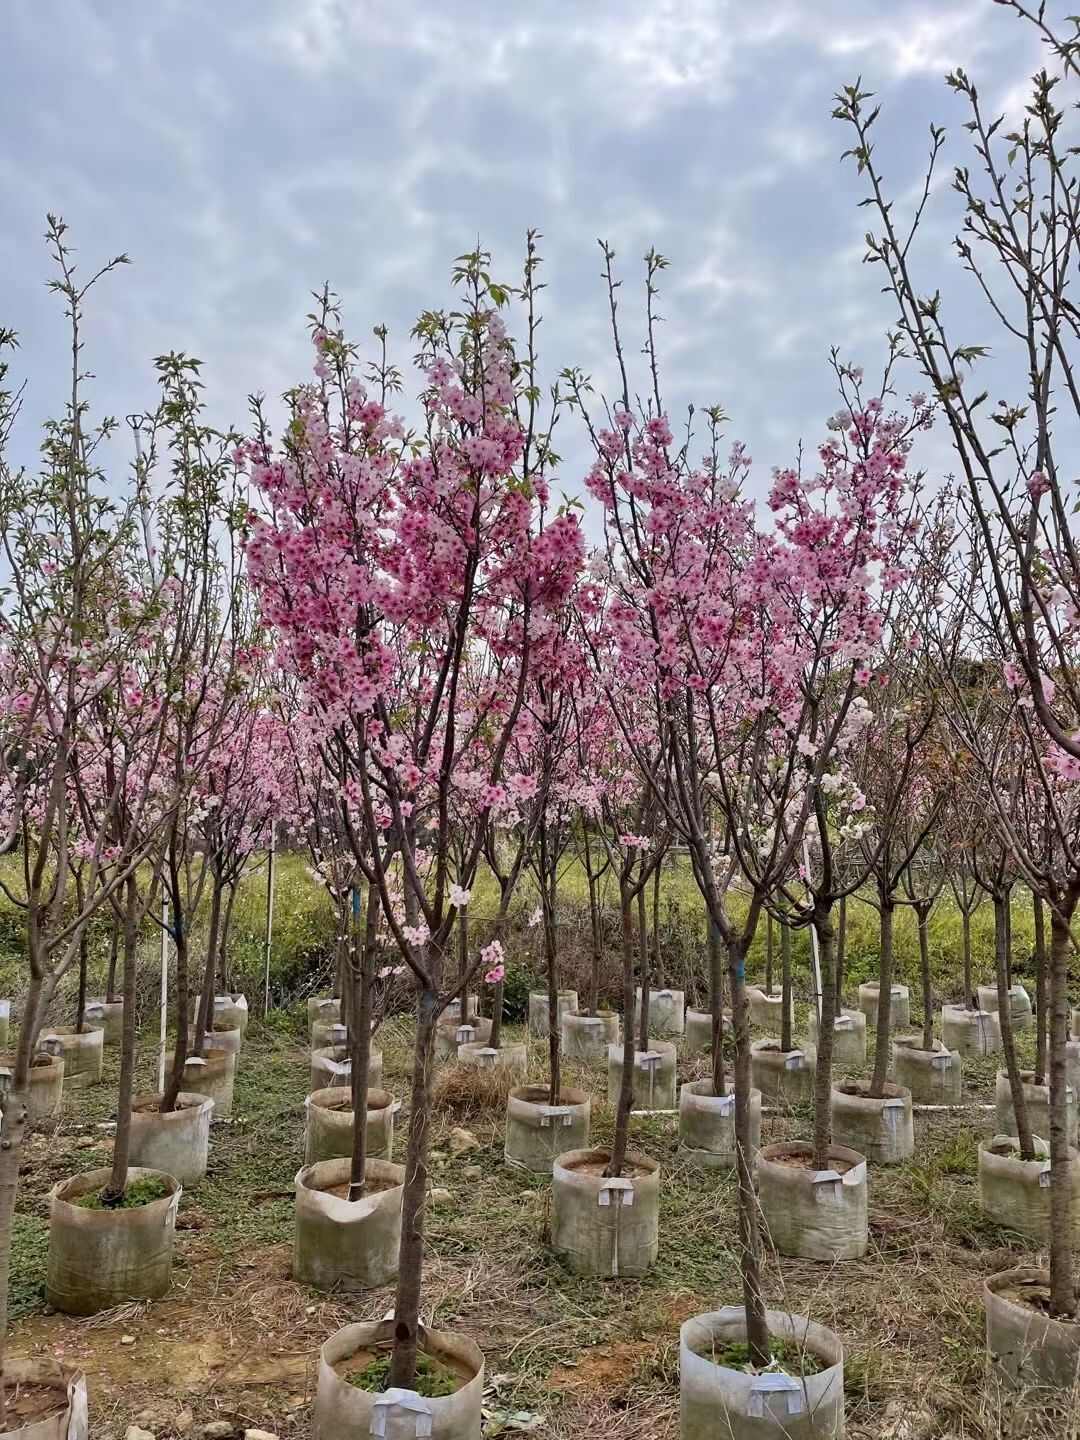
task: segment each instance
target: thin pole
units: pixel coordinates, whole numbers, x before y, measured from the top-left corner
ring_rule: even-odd
[[[274,901],[275,853],[275,836],[272,828],[271,832],[268,862],[266,908],[264,991],[264,1016],[268,1014],[270,1001],[270,972]]]
[[[164,1093],[165,1077],[168,998],[168,895],[162,893],[162,925],[161,948],[160,987],[159,1054],[158,1065],[158,1091]]]

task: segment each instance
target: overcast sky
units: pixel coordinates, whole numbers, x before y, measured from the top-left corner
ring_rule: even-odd
[[[651,244],[667,256],[661,349],[669,408],[722,402],[755,458],[759,488],[772,465],[789,462],[799,437],[815,444],[836,401],[827,359],[832,344],[873,371],[891,315],[874,269],[859,264],[867,221],[853,167],[838,160],[850,137],[830,116],[834,91],[860,75],[886,106],[876,135],[889,180],[902,195],[918,181],[931,118],[950,126],[950,154],[964,155],[961,107],[942,79],[958,63],[977,79],[989,109],[1015,108],[1041,52],[1031,32],[987,0],[342,0],[5,0],[0,154],[0,324],[18,329],[23,347],[15,367],[29,382],[20,451],[32,454],[34,424],[60,401],[65,337],[59,305],[45,291],[44,212],[63,214],[86,267],[123,249],[135,262],[99,290],[86,318],[95,410],[123,415],[153,402],[152,355],[173,347],[202,357],[214,418],[242,422],[248,391],[276,394],[307,375],[306,315],[311,291],[327,279],[343,298],[347,328],[358,337],[386,321],[397,358],[409,358],[408,329],[420,308],[447,304],[449,262],[481,238],[499,278],[518,279],[526,227],[539,227],[546,261],[542,355],[550,368],[580,363],[602,381],[610,372],[596,237],[608,238],[621,258],[627,326],[638,340],[640,257]],[[939,284],[949,280],[950,196],[943,185],[923,255]],[[578,447],[567,444],[566,489],[578,485]]]

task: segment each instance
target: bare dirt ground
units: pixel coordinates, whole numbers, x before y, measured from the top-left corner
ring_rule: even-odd
[[[393,1303],[390,1289],[348,1299],[323,1296],[290,1280],[293,1176],[301,1164],[309,1052],[302,1035],[252,1024],[238,1071],[234,1120],[213,1125],[210,1174],[180,1205],[172,1292],[164,1299],[79,1321],[46,1311],[43,1296],[49,1187],[61,1178],[108,1162],[116,1060],[110,1056],[105,1084],[66,1096],[63,1115],[33,1137],[22,1183],[13,1260],[14,1352],[76,1361],[89,1376],[92,1436],[119,1440],[133,1421],[161,1436],[192,1434],[213,1420],[270,1430],[282,1437],[308,1435],[318,1346],[334,1329],[351,1320],[382,1317]],[[687,1316],[739,1300],[733,1181],[688,1167],[678,1156],[675,1117],[634,1120],[635,1144],[662,1162],[661,1257],[645,1280],[600,1283],[570,1276],[547,1247],[548,1185],[504,1167],[498,1108],[441,1108],[433,1135],[436,1185],[450,1194],[429,1210],[425,1319],[472,1334],[488,1358],[487,1435],[533,1430],[554,1437],[667,1440],[678,1433],[678,1326]],[[830,1267],[769,1257],[765,1276],[769,1304],[809,1315],[841,1333],[850,1440],[987,1440],[991,1437],[1069,1437],[1079,1434],[1076,1404],[1050,1417],[1002,1396],[984,1379],[981,1286],[988,1274],[1034,1258],[1038,1248],[984,1220],[978,1207],[977,1141],[991,1130],[994,1062],[967,1064],[969,1107],[917,1118],[915,1162],[871,1172],[871,1250],[864,1261]],[[408,1025],[395,1020],[380,1033],[388,1089],[407,1097]],[[566,1079],[594,1092],[594,1134],[601,1142],[612,1126],[604,1075],[577,1071]],[[809,1134],[809,1111],[767,1116],[765,1141]],[[479,1143],[464,1154],[452,1155],[447,1136],[454,1126],[465,1126]],[[140,1065],[148,1080],[155,1060],[148,1040]],[[404,1111],[395,1142],[395,1159],[404,1154]],[[543,1047],[535,1046],[532,1064],[542,1074]]]

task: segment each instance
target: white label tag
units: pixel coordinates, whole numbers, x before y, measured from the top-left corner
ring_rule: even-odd
[[[397,1413],[407,1413],[413,1415],[415,1440],[424,1440],[432,1434],[432,1414],[429,1402],[411,1389],[390,1388],[379,1395],[373,1400],[369,1432],[372,1437],[385,1437],[387,1419]]]
[[[793,1377],[780,1373],[755,1377],[751,1384],[748,1407],[750,1416],[782,1418],[803,1413],[803,1385]]]
[[[456,1041],[459,1043],[469,1043],[476,1038],[476,1027],[469,1025],[462,1025],[457,1028],[456,1033]]]
[[[598,1206],[605,1207],[613,1205],[632,1206],[634,1199],[634,1193],[632,1181],[624,1177],[606,1179],[598,1194]]]
[[[660,1052],[652,1051],[645,1052],[638,1052],[635,1058],[635,1063],[639,1068],[646,1069],[652,1069],[664,1058]]]
[[[1048,1163],[1039,1173],[1039,1184],[1040,1188],[1049,1188],[1051,1184],[1051,1170]]]
[[[838,1016],[834,1022],[834,1029],[838,1031],[843,1030],[852,1030],[854,1022],[850,1016]]]
[[[540,1123],[542,1127],[550,1127],[554,1121],[561,1121],[563,1126],[570,1126],[572,1122],[572,1114],[569,1107],[543,1106],[540,1111]]]
[[[805,1057],[803,1051],[794,1051],[784,1059],[784,1068],[788,1070],[795,1071],[802,1069]]]
[[[934,1055],[931,1061],[933,1067],[940,1070],[946,1070],[951,1068],[952,1064],[952,1055],[949,1053],[940,1053]]]

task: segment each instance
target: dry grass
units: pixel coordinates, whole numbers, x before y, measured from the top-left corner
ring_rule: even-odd
[[[521,1080],[507,1068],[499,1066],[479,1067],[454,1065],[444,1068],[437,1077],[433,1093],[434,1106],[437,1112],[450,1118],[457,1124],[504,1113],[509,1093]]]

